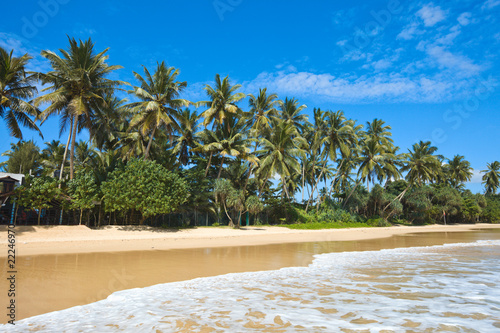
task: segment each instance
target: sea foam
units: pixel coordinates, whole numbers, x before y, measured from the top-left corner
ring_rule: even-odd
[[[279,331],[330,332],[367,330],[371,332],[432,331],[477,332],[500,332],[500,240],[426,247],[394,249],[375,251],[318,254],[308,267],[293,267],[270,271],[229,274],[115,292],[103,301],[28,318],[11,325],[0,326],[0,331],[19,332],[131,332],[216,331],[246,332],[278,329]]]

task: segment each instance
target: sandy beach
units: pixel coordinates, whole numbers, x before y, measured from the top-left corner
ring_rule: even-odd
[[[203,228],[176,230],[153,229],[149,227],[111,226],[96,230],[81,226],[50,226],[34,227],[16,226],[16,268],[19,274],[19,279],[17,302],[21,305],[17,314],[17,320],[41,314],[99,301],[120,290],[146,287],[159,284],[212,276],[220,276],[225,274],[276,270],[285,267],[305,267],[311,264],[315,254],[350,251],[377,251],[382,249],[433,245],[437,244],[469,242],[484,237],[496,237],[487,229],[500,229],[500,225],[477,224],[467,225],[340,229],[318,230],[292,230],[282,227],[254,227],[238,229],[224,228]],[[7,235],[6,226],[1,226],[0,231],[0,261],[6,263],[7,245]],[[0,290],[6,290],[8,281],[4,278],[0,282]],[[481,236],[474,235],[473,230],[484,230]],[[7,319],[2,317],[0,323],[5,323]]]
[[[311,230],[293,230],[282,227],[245,227],[240,229],[204,227],[176,230],[157,229],[149,227],[131,226],[109,226],[99,229],[93,229],[83,226],[15,226],[16,238],[17,256],[52,254],[135,251],[217,247],[261,245],[287,243],[333,241],[348,241],[383,238],[410,233],[435,232],[453,232],[468,231],[480,229],[500,229],[500,225],[484,224],[473,225],[460,225],[400,226],[381,228],[366,228]],[[7,247],[7,226],[0,226],[0,246]],[[0,251],[0,257],[5,257],[8,251]]]

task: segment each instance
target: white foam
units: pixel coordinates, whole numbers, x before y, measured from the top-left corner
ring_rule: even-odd
[[[484,252],[500,254],[500,241],[479,241],[474,243],[362,252],[332,253],[317,255],[310,266],[286,268],[274,271],[239,273],[159,285],[116,292],[105,300],[21,320],[14,327],[3,325],[0,329],[12,332],[96,332],[137,331],[146,332],[183,330],[196,331],[209,327],[236,332],[258,331],[265,327],[293,331],[299,330],[332,332],[342,329],[368,329],[372,332],[409,329],[420,331],[428,329],[454,329],[471,332],[500,332],[500,259],[498,255],[483,256]],[[403,326],[419,324],[415,329]]]

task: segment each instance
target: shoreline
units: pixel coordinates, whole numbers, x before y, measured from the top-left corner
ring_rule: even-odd
[[[465,225],[445,225],[409,226],[308,230],[295,230],[282,227],[244,227],[240,229],[201,227],[190,229],[158,229],[149,227],[131,226],[107,226],[100,229],[93,229],[83,226],[16,226],[16,256],[23,256],[105,252],[116,252],[205,248],[266,245],[286,243],[337,241],[351,241],[384,238],[404,234],[432,232],[463,232],[481,229],[500,229],[500,224],[469,224]],[[0,246],[7,247],[7,226],[3,225],[0,229]],[[0,258],[7,257],[7,251],[0,251]]]

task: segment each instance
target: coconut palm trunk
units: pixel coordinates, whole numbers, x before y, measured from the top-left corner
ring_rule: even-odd
[[[327,159],[325,159],[325,160],[322,167],[320,174],[317,179],[311,193],[310,197],[306,206],[305,212],[307,213],[309,205],[310,205],[311,201],[315,191],[316,191],[317,186],[320,181],[321,178],[323,174],[327,163]]]
[[[59,177],[59,180],[62,180],[63,173],[64,169],[64,165],[66,161],[68,149],[69,148],[73,130],[73,121],[71,118],[70,123],[70,129],[67,141],[65,148],[64,154],[63,155],[63,159],[61,165]],[[59,185],[59,188],[61,188],[61,182]]]
[[[149,156],[149,154],[153,139],[154,135],[155,135],[156,127],[154,127],[149,140],[144,157],[145,160],[147,160]]]
[[[74,157],[75,147],[76,131],[77,133],[78,114],[76,114],[73,118],[73,126],[72,130],[73,130],[71,141],[70,163],[70,179],[73,179],[74,177]]]

